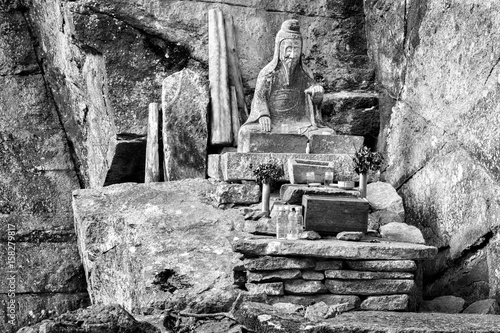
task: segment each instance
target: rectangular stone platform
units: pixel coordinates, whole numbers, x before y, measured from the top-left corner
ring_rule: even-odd
[[[251,132],[246,139],[239,143],[238,151],[244,153],[305,153],[308,140],[308,138],[304,135],[292,133],[282,133],[260,132]]]
[[[438,252],[436,248],[422,245],[380,241],[374,244],[370,238],[360,242],[349,242],[333,239],[292,241],[288,240],[277,240],[267,237],[249,237],[244,239],[236,238],[232,242],[233,250],[244,254],[243,266],[239,272],[247,291],[253,295],[267,295],[267,302],[273,304],[277,302],[285,302],[297,305],[307,306],[319,302],[326,302],[331,306],[344,308],[343,311],[354,310],[364,310],[403,311],[414,310],[421,299],[421,288],[422,278],[420,260],[431,258]]]
[[[285,176],[280,180],[285,181],[290,181],[290,175],[287,167],[288,159],[311,160],[328,162],[335,171],[339,178],[356,181],[359,180],[359,176],[354,171],[352,165],[352,156],[347,154],[310,154],[280,153],[246,153],[228,152],[221,154],[210,154],[208,157],[208,176],[219,180],[228,181],[251,180],[255,179],[252,173],[251,165],[257,165],[260,163],[265,163],[272,159],[276,160],[283,165]]]

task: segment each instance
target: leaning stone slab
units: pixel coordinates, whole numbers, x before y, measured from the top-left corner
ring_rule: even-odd
[[[217,187],[215,194],[215,199],[217,203],[222,204],[232,203],[239,204],[249,204],[258,203],[260,200],[260,196],[261,192],[258,184],[241,184],[219,183]]]
[[[327,135],[313,134],[310,138],[310,147],[311,153],[316,154],[349,154],[353,155],[362,145],[364,140],[364,136],[342,135]]]
[[[258,256],[274,255],[272,256],[308,256],[321,258],[344,259],[360,260],[373,259],[395,260],[404,259],[425,259],[434,257],[437,252],[437,248],[418,244],[400,243],[394,242],[380,242],[376,243],[362,242],[354,242],[342,241],[334,239],[325,239],[317,240],[313,242],[305,240],[278,240],[267,237],[253,238],[251,237],[243,238],[235,237],[232,242],[233,250],[247,255]]]
[[[291,270],[287,270],[267,271],[263,271],[247,272],[247,278],[248,282],[257,282],[273,280],[279,279],[282,280],[296,279],[301,277],[301,271],[297,269],[293,269]]]
[[[488,299],[479,301],[473,303],[465,309],[462,313],[473,314],[493,314],[497,315],[500,314],[500,307],[495,299]]]
[[[302,279],[307,280],[315,280],[320,281],[325,279],[325,276],[323,272],[313,271],[306,271],[302,272]]]
[[[360,310],[383,311],[405,311],[408,309],[409,295],[405,294],[401,295],[375,296],[369,297],[362,302],[360,306]]]
[[[305,135],[291,133],[257,132],[251,132],[239,143],[238,150],[243,153],[305,153],[308,139]],[[334,152],[330,152],[330,154],[334,154]]]
[[[236,311],[235,316],[238,321],[245,323],[245,327],[256,332],[288,333],[335,332],[354,333],[358,332],[369,333],[452,333],[500,333],[500,316],[492,315],[465,315],[430,313],[397,312],[385,311],[349,311],[332,318],[315,322],[311,322],[299,314],[286,314],[278,312],[273,306],[259,303],[243,303],[241,307]]]
[[[359,297],[354,295],[340,295],[322,294],[320,295],[307,295],[303,296],[295,295],[273,296],[268,298],[268,304],[283,303],[289,303],[298,304],[304,306],[309,306],[319,302],[323,302],[329,305],[336,305],[348,303],[353,309],[359,307],[361,301]]]
[[[334,187],[329,186],[309,187],[308,185],[294,184],[283,184],[280,189],[280,197],[282,202],[290,204],[301,204],[303,195],[319,195],[338,196],[359,197],[359,191],[355,190],[345,190]]]
[[[274,282],[270,283],[262,283],[258,284],[254,283],[249,283],[245,284],[245,286],[250,294],[253,295],[258,295],[262,294],[269,295],[283,295],[284,291],[283,284],[282,282]]]
[[[414,279],[414,274],[406,272],[373,272],[369,271],[339,270],[325,270],[325,277],[329,279],[335,279],[350,280],[354,279],[359,280],[364,280],[387,279]]]
[[[393,279],[367,280],[332,280],[328,279],[324,282],[331,294],[365,295],[383,295],[404,294],[411,293],[415,287],[415,283],[413,280]]]
[[[209,101],[208,82],[197,73],[189,69],[184,69],[168,77],[163,80],[162,95],[163,133],[165,179],[170,181],[188,178],[205,178],[208,134],[207,125],[207,112]]]
[[[362,260],[358,261],[347,261],[346,263],[349,268],[353,270],[379,271],[407,272],[411,272],[416,270],[417,268],[415,261],[411,260]]]
[[[299,258],[277,257],[266,256],[254,259],[246,259],[244,262],[244,268],[250,271],[273,270],[298,269],[306,269],[315,267],[315,260],[306,258],[305,259]]]
[[[285,292],[293,294],[302,295],[320,294],[328,292],[325,286],[321,281],[306,281],[298,279],[296,280],[288,280],[284,282],[284,288]]]

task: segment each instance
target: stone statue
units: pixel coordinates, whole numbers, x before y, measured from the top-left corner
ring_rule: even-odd
[[[248,120],[241,127],[239,133],[239,142],[241,143],[248,139],[251,132],[268,132],[283,133],[283,128],[288,133],[303,134],[309,137],[313,133],[326,134],[333,134],[333,130],[323,125],[320,107],[323,99],[324,92],[323,87],[314,81],[312,73],[302,62],[302,37],[298,21],[293,19],[284,22],[276,37],[274,55],[272,61],[262,69],[258,75],[255,92],[251,107],[251,111]]]

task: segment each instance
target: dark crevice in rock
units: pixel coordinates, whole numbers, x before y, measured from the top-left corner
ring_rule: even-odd
[[[75,171],[80,187],[81,188],[85,188],[85,184],[83,175],[79,161],[74,144],[70,139],[66,131],[64,124],[63,117],[59,108],[56,102],[48,81],[44,71],[43,60],[38,53],[37,47],[38,41],[35,36],[33,27],[28,17],[26,12],[23,12],[23,18],[26,24],[32,43],[35,56],[38,63],[40,73],[41,73],[45,88],[45,90],[56,112],[60,127],[63,132],[63,137],[68,147],[69,155]]]
[[[161,291],[170,292],[172,293],[179,289],[184,289],[192,287],[185,276],[179,274],[173,270],[169,269],[166,269],[155,275],[152,285],[157,285]]]
[[[108,186],[114,184],[130,182],[143,183],[145,175],[145,163],[147,139],[144,135],[128,134],[119,134],[117,138],[117,143],[114,155],[103,186]]]
[[[494,70],[500,62],[500,58],[498,58],[495,62],[495,63],[492,67],[484,83],[485,84],[487,83]]]
[[[14,240],[18,243],[24,242],[25,243],[76,243],[76,234],[70,230],[62,231],[40,230],[35,230],[31,232],[26,234],[17,234]]]

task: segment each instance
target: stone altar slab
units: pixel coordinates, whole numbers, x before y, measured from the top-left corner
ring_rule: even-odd
[[[348,154],[352,155],[362,146],[364,141],[364,137],[360,136],[344,135],[327,135],[313,134],[310,138],[310,152],[313,154]]]
[[[308,140],[306,136],[300,134],[290,133],[259,132],[252,132],[247,134],[246,140],[239,143],[239,152],[244,153],[305,153]]]
[[[358,260],[392,260],[409,259],[416,260],[433,258],[437,253],[436,247],[417,244],[383,241],[377,243],[369,242],[352,242],[333,239],[323,239],[314,241],[302,240],[278,240],[273,237],[257,237],[234,238],[232,242],[233,251],[251,256],[307,256],[319,258],[351,259]]]
[[[249,165],[256,165],[260,163],[268,162],[270,159],[274,159],[281,163],[284,167],[284,177],[280,180],[285,181],[290,181],[290,176],[287,165],[289,159],[313,160],[318,161],[329,162],[332,167],[340,177],[352,180],[359,180],[359,176],[353,171],[352,164],[352,157],[347,154],[310,154],[280,153],[246,153],[229,152],[221,154],[210,154],[208,157],[208,176],[214,179],[228,181],[249,180],[255,180]]]

